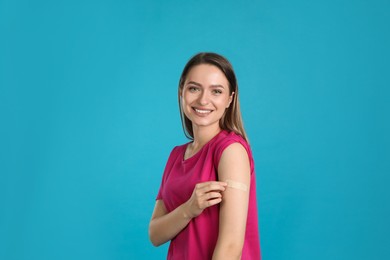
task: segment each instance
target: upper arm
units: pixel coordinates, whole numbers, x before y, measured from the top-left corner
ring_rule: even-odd
[[[241,251],[244,241],[248,208],[250,180],[251,176],[250,167],[250,163],[247,151],[240,143],[233,143],[226,148],[223,152],[218,167],[218,176],[220,181],[232,180],[238,184],[244,185],[248,188],[245,190],[228,186],[222,195],[222,201],[220,206],[219,231],[217,247],[225,247],[225,246],[237,248]]]

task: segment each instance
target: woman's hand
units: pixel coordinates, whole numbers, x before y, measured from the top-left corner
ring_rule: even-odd
[[[150,239],[155,246],[160,245],[170,240],[178,234],[183,229],[187,226],[191,219],[201,214],[204,209],[222,202],[222,197],[221,192],[225,190],[227,183],[223,182],[211,181],[210,182],[197,183],[189,200],[188,200],[172,211],[168,213],[163,200],[157,200],[156,203],[149,226],[149,235]]]
[[[227,184],[228,183],[216,181],[211,181],[207,182],[197,183],[190,198],[185,204],[185,213],[189,218],[193,218],[199,216],[206,208],[217,204],[222,201],[222,196],[221,192],[225,191]]]

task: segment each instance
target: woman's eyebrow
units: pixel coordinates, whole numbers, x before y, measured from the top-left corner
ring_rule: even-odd
[[[199,83],[194,81],[188,81],[190,82],[186,83],[186,85],[192,85],[190,84],[195,85],[201,87],[202,87],[202,84]],[[209,86],[212,88],[221,88],[225,89],[225,87],[223,85],[219,84],[213,84]]]
[[[187,84],[187,85],[190,84],[196,85],[199,86],[203,86],[201,84],[193,81],[189,81]]]
[[[226,88],[222,85],[220,84],[213,84],[215,85],[210,85],[210,87],[217,88],[224,88],[222,89]]]

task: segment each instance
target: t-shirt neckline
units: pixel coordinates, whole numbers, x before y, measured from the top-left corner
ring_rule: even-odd
[[[184,145],[184,147],[182,157],[182,163],[187,163],[187,162],[192,160],[198,157],[200,157],[199,156],[205,148],[206,147],[210,145],[220,134],[227,131],[224,130],[222,130],[218,133],[212,138],[198,151],[195,154],[190,157],[186,159],[184,159],[185,153],[189,144],[193,142],[189,142]]]

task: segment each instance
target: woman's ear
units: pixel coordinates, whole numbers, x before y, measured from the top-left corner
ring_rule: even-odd
[[[233,99],[235,92],[232,92],[230,96],[229,95],[229,100],[228,104],[226,108],[228,108],[233,100]]]
[[[182,98],[182,89],[179,89],[178,95],[181,102]]]

